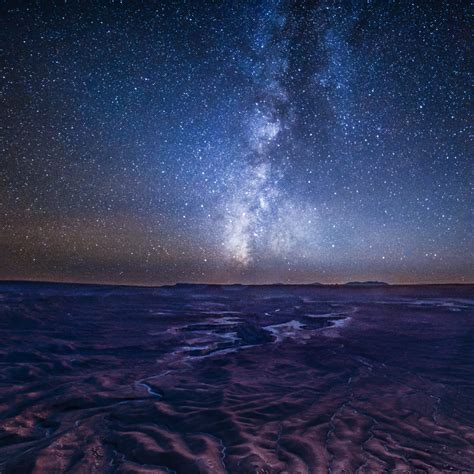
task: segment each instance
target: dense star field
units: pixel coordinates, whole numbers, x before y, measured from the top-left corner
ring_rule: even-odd
[[[261,283],[376,279],[400,282],[473,281],[469,179],[472,174],[468,150],[470,28],[467,18],[472,5],[467,1],[423,2],[377,1],[147,2],[46,3],[8,2],[1,6],[2,57],[1,86],[2,158],[0,166],[0,278],[145,283],[188,281]]]

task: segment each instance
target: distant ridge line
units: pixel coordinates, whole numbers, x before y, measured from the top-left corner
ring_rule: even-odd
[[[440,283],[436,282],[432,283],[428,282],[412,283],[390,283],[379,281],[351,281],[343,283],[322,283],[318,282],[302,283],[260,283],[256,284],[236,283],[193,283],[181,282],[155,285],[151,284],[118,283],[59,281],[37,280],[30,280],[0,279],[0,285],[38,285],[77,286],[100,287],[133,288],[167,288],[216,287],[232,287],[236,288],[241,287],[305,287],[338,288],[366,288],[389,287],[418,286],[465,286],[474,285],[474,282],[448,282]]]

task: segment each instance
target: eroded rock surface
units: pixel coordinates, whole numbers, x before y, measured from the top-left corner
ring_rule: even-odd
[[[34,284],[0,284],[0,472],[5,473],[43,472],[158,473],[341,473],[470,471],[474,465],[474,303],[472,286],[367,287],[235,287],[189,286],[156,289]]]

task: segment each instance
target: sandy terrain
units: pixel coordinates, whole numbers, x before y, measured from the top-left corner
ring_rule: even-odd
[[[366,287],[227,287],[185,286],[154,289],[89,286],[3,283],[0,287],[0,473],[237,473],[474,472],[474,288],[470,286]]]

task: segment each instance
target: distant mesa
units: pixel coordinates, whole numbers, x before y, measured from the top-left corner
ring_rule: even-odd
[[[205,283],[189,283],[179,282],[174,284],[161,285],[160,288],[165,289],[171,289],[180,291],[184,291],[186,292],[192,290],[193,292],[200,291],[206,291],[219,286]]]
[[[345,286],[390,286],[389,283],[378,281],[351,281],[353,282],[348,282],[343,285]]]

